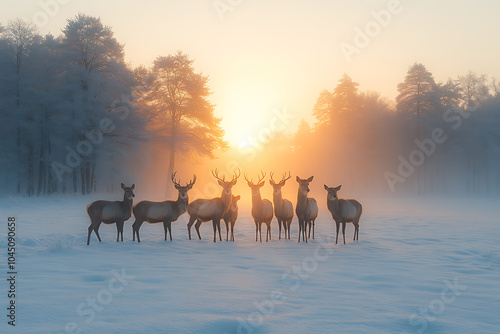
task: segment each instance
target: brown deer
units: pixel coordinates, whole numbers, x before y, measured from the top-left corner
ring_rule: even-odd
[[[142,201],[133,207],[133,212],[135,217],[135,221],[132,226],[133,230],[133,241],[135,241],[135,236],[137,236],[137,240],[140,244],[139,230],[144,221],[153,224],[163,222],[165,242],[167,239],[167,232],[169,232],[170,241],[172,241],[171,228],[171,223],[177,220],[179,216],[186,212],[188,205],[188,192],[193,186],[196,181],[196,174],[185,186],[181,186],[175,179],[176,172],[171,175],[171,179],[175,187],[178,191],[178,197],[176,201],[167,200],[162,202]]]
[[[232,198],[230,206],[228,211],[224,214],[223,219],[225,223],[226,227],[226,241],[228,241],[229,237],[229,225],[231,228],[231,241],[234,241],[234,228],[235,222],[238,216],[238,207],[237,202],[241,199],[240,195],[236,196],[232,195]]]
[[[282,180],[277,183],[273,180],[273,173],[270,174],[270,183],[273,188],[273,195],[274,213],[279,225],[279,239],[281,239],[281,231],[282,223],[284,229],[285,239],[290,239],[290,228],[293,217],[293,206],[291,202],[287,199],[283,199],[281,189],[285,184],[287,180],[291,178],[290,171],[288,177],[286,177],[286,173],[282,176]]]
[[[92,231],[94,231],[100,243],[102,241],[98,232],[101,223],[108,224],[116,223],[117,231],[117,242],[118,242],[121,234],[121,240],[123,243],[123,232],[124,222],[131,217],[133,203],[133,199],[135,196],[133,192],[135,187],[134,183],[131,187],[127,187],[121,182],[121,187],[124,191],[124,196],[123,201],[111,201],[99,200],[92,203],[87,206],[87,212],[90,218],[91,223],[88,229],[88,234],[87,245],[89,245]]]
[[[271,202],[266,199],[262,199],[260,193],[260,189],[266,182],[262,180],[265,178],[265,174],[261,171],[262,175],[255,185],[251,180],[248,180],[245,174],[245,179],[251,189],[252,195],[252,209],[251,213],[256,225],[256,242],[258,234],[260,235],[260,242],[262,242],[261,229],[261,224],[265,223],[267,227],[266,238],[266,242],[271,239],[271,223],[273,216],[273,207]]]
[[[225,176],[221,179],[218,175],[217,169],[211,173],[217,180],[219,184],[223,189],[220,197],[212,199],[198,199],[189,204],[188,209],[188,213],[190,217],[187,226],[189,239],[191,240],[191,233],[190,229],[196,220],[195,228],[200,240],[201,238],[199,228],[203,222],[212,221],[214,232],[214,242],[216,242],[216,234],[218,229],[220,242],[222,241],[220,229],[220,221],[229,209],[232,197],[232,187],[236,184],[240,174],[239,169],[237,175],[235,171],[233,178],[229,181],[225,181]]]
[[[314,226],[315,220],[318,214],[318,208],[316,200],[313,198],[308,198],[307,195],[310,190],[309,187],[309,183],[313,181],[313,176],[307,179],[300,179],[297,175],[296,179],[299,184],[297,199],[296,212],[299,222],[299,235],[298,242],[300,242],[301,232],[302,234],[302,238],[307,244],[307,238],[306,227],[309,222],[309,230],[311,227],[311,223],[313,226],[313,238],[314,236]]]
[[[332,217],[336,224],[336,243],[337,245],[340,222],[342,225],[342,230],[344,243],[345,245],[345,227],[347,222],[352,222],[355,228],[353,241],[360,239],[359,238],[359,223],[360,217],[362,213],[362,205],[358,201],[351,199],[343,200],[345,199],[338,199],[337,192],[341,189],[341,185],[335,188],[331,188],[326,185],[324,185],[325,190],[328,192],[327,197],[327,203],[328,209],[331,213]]]

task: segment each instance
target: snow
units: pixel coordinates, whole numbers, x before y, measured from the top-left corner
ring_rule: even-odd
[[[86,245],[88,219],[84,207],[96,197],[63,197],[35,198],[3,197],[0,202],[0,217],[16,216],[17,223],[17,316],[15,329],[8,325],[4,314],[0,326],[0,333],[497,333],[500,323],[497,313],[500,308],[500,256],[497,199],[361,200],[364,205],[358,242],[352,242],[354,227],[347,224],[346,245],[332,243],[334,225],[325,208],[321,207],[316,226],[316,239],[306,244],[297,244],[297,221],[292,222],[292,240],[277,240],[277,222],[273,221],[273,241],[255,243],[255,229],[248,210],[242,209],[235,226],[235,242],[213,242],[212,223],[204,223],[201,228],[202,240],[188,240],[186,226],[188,216],[184,214],[172,225],[174,241],[163,241],[163,224],[142,224],[140,244],[131,242],[133,217],[125,223],[124,243],[116,243],[116,225],[102,225],[100,231],[103,242],[99,243],[93,233],[90,246]],[[0,233],[2,277],[6,276],[7,229],[5,224]],[[7,281],[2,278],[0,288],[3,314],[7,305]],[[222,231],[225,240],[225,226]]]

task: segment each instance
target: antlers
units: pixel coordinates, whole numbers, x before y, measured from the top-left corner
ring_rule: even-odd
[[[291,175],[289,171],[288,176],[287,178],[286,173],[286,172],[283,174],[282,179],[279,183],[276,183],[273,179],[273,172],[271,172],[270,175],[270,181],[272,185],[274,185],[278,184],[282,186],[284,186],[285,182],[289,179],[291,178]]]
[[[183,187],[175,180],[175,176],[177,172],[174,172],[171,176],[172,181],[176,187]],[[191,179],[188,183],[187,182],[185,187],[187,187],[191,188],[194,184],[196,181],[196,176],[195,174],[192,181]]]
[[[241,174],[240,169],[237,170],[238,173],[235,171],[231,181],[225,181],[225,176],[223,175],[222,179],[218,176],[219,172],[218,169],[215,169],[215,171],[212,171],[212,174],[218,181],[226,183],[231,183],[236,184],[237,179],[239,178]]]
[[[266,174],[262,171],[261,170],[261,175],[263,176],[259,176],[259,179],[257,183],[255,184],[254,184],[251,179],[250,181],[247,177],[247,174],[244,175],[244,177],[247,182],[249,186],[254,186],[260,184],[264,179]]]

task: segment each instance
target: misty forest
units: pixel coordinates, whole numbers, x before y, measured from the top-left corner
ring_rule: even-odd
[[[168,55],[160,55],[147,67],[132,68],[126,63],[123,45],[114,36],[112,29],[98,18],[81,14],[69,19],[60,36],[41,36],[31,23],[18,19],[0,25],[0,111],[2,123],[1,140],[0,186],[4,193],[33,196],[60,193],[116,192],[123,179],[146,185],[161,181],[166,188],[171,173],[185,165],[203,169],[205,159],[236,159],[240,165],[258,170],[272,170],[336,178],[339,184],[346,183],[354,191],[385,193],[395,191],[413,194],[449,194],[492,195],[500,192],[500,83],[488,75],[467,70],[460,74],[451,74],[448,82],[435,82],[431,69],[420,63],[409,64],[408,73],[402,73],[396,100],[392,101],[380,96],[376,91],[360,91],[356,79],[346,74],[340,78],[331,78],[331,86],[318,93],[317,101],[310,111],[312,122],[302,120],[295,131],[275,130],[257,148],[231,148],[225,139],[216,105],[211,103],[210,74],[196,67],[195,57],[181,51]]]

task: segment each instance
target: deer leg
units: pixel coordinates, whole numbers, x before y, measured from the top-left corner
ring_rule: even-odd
[[[259,237],[261,244],[262,242],[262,237],[261,232],[262,226],[262,222],[259,222]]]
[[[302,225],[300,218],[299,221],[299,230],[298,237],[299,235],[298,239],[298,243],[300,243],[301,233],[301,227],[302,229],[301,223]]]
[[[219,219],[217,222],[217,227],[219,235],[220,242],[221,240],[222,242],[221,233],[221,223]]]
[[[202,223],[201,220],[198,219],[195,225],[195,228],[199,238],[201,241],[201,236],[199,230],[200,227]]]
[[[335,244],[337,244],[338,240],[338,236],[340,224],[341,223],[336,221],[336,240]]]
[[[193,224],[196,219],[194,215],[192,215],[191,217],[190,215],[189,221],[187,225],[188,233],[189,240],[191,240],[191,228]]]
[[[279,239],[281,239],[281,227],[282,223],[281,225],[281,220],[278,220],[279,230]]]
[[[229,222],[225,220],[224,220],[226,227],[226,241],[230,240],[229,239]]]
[[[214,232],[214,242],[216,242],[216,237],[217,227],[215,219],[213,220],[212,220]]]
[[[272,229],[271,222],[269,222],[265,225],[267,225],[267,232],[269,236],[269,242],[271,239],[272,232],[271,234]],[[267,241],[267,236],[266,238],[266,243]]]
[[[91,234],[93,230],[93,225],[91,221],[91,224],[88,229],[88,234],[87,245],[89,245],[90,244],[90,240]]]
[[[315,239],[315,220],[313,220],[312,223],[313,235],[313,239]]]
[[[120,232],[123,223],[122,221],[118,221],[116,222],[117,232],[117,242],[119,242]]]
[[[342,227],[343,239],[345,245],[345,230],[346,222],[344,221],[342,221]]]
[[[171,223],[173,222],[169,221],[168,223],[168,227],[169,233],[170,241],[172,241],[171,226]]]
[[[307,244],[307,238],[308,240],[307,235],[307,231],[306,227],[307,225],[307,221],[304,220],[304,226],[305,224],[304,229],[304,237]]]
[[[144,221],[137,220],[136,218],[136,220],[132,226],[133,230],[133,241],[135,241],[135,237],[137,234],[137,240],[140,244],[139,231],[139,230],[143,222]]]
[[[235,221],[231,222],[231,239],[234,243],[234,229]]]
[[[165,232],[165,241],[167,241],[167,238],[168,226],[170,222],[166,221],[164,221],[163,224],[163,229]],[[169,237],[171,238],[173,237]],[[171,240],[173,239],[169,239]]]
[[[258,240],[258,225],[257,221],[255,221],[256,231],[256,243]]]
[[[98,232],[101,222],[97,223],[94,227],[94,231],[100,243],[102,241]]]

